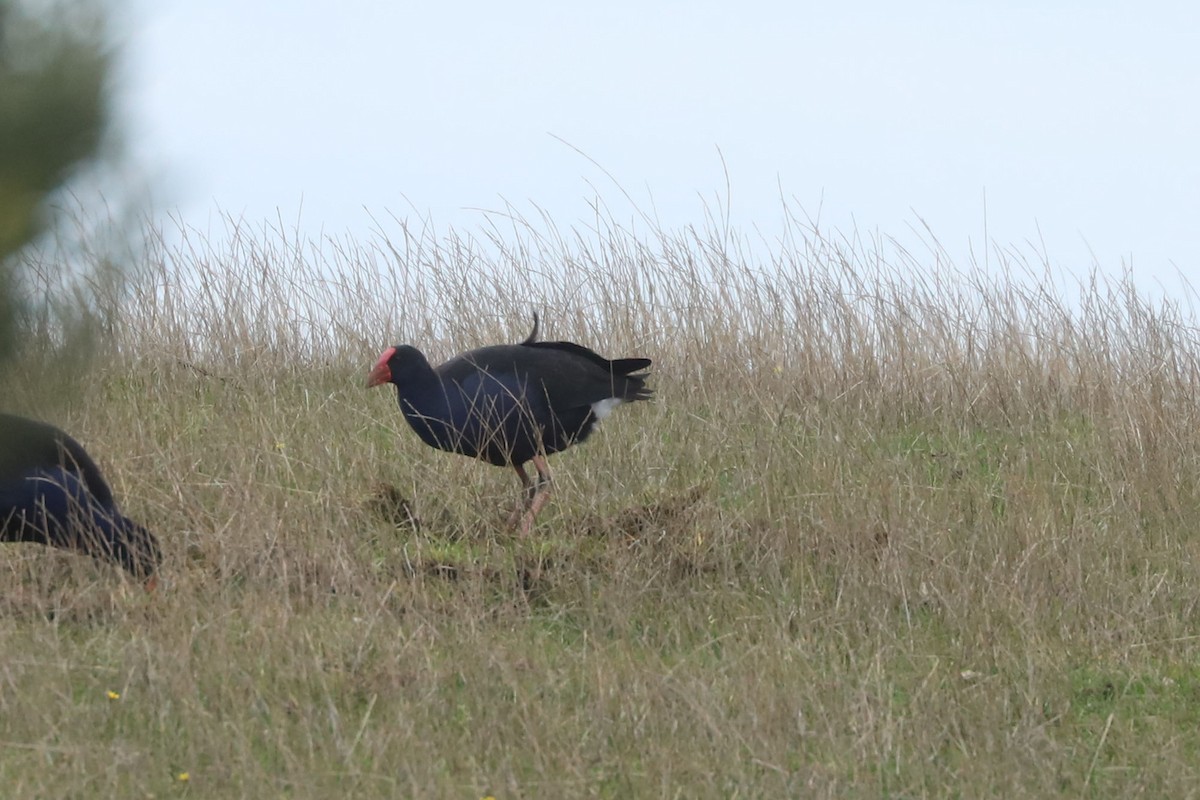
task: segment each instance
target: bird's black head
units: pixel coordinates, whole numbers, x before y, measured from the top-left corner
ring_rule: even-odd
[[[162,552],[156,537],[148,530],[139,524],[119,514],[113,514],[106,524],[93,526],[82,534],[77,544],[79,549],[92,557],[117,563],[139,581],[151,582],[162,562]]]
[[[387,383],[391,383],[400,386],[410,382],[414,378],[432,370],[423,354],[416,348],[409,345],[397,345],[384,351],[368,375],[367,384],[368,388]]]
[[[114,549],[114,554],[123,568],[140,580],[148,580],[156,575],[163,559],[162,552],[156,537],[144,527],[130,520],[126,520],[124,535],[117,538]]]

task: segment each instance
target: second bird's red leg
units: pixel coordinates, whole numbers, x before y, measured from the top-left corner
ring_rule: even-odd
[[[524,468],[522,464],[514,464],[513,467],[518,476],[521,481],[523,489],[523,496],[521,501],[508,518],[507,524],[510,528],[516,526],[521,520],[522,516],[529,507],[532,502],[536,487]]]
[[[549,498],[551,487],[551,478],[548,466],[543,455],[538,455],[533,457],[532,461],[538,473],[536,484],[532,488],[532,493],[528,493],[530,488],[527,484],[527,506],[521,520],[520,530],[523,537],[531,532],[536,516]]]

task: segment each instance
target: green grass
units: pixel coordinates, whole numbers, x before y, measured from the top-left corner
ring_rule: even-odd
[[[694,233],[643,241],[614,227],[604,237],[518,230],[503,256],[456,237],[306,248],[271,232],[149,257],[112,333],[66,395],[45,390],[34,355],[9,383],[6,406],[62,423],[97,455],[129,513],[160,533],[167,556],[162,590],[148,597],[108,566],[26,545],[0,550],[0,783],[10,796],[237,797],[1188,797],[1200,783],[1200,532],[1200,370],[1195,331],[1170,308],[1151,308],[1126,285],[1092,284],[1071,301],[966,270],[935,281],[901,254],[893,266],[809,232],[760,267],[731,239]],[[366,371],[383,346],[410,340],[441,358],[469,346],[524,337],[531,304],[542,309],[548,338],[573,338],[611,355],[653,357],[657,402],[621,408],[588,443],[551,459],[556,492],[528,541],[502,525],[519,492],[512,473],[425,448],[405,425],[390,394],[361,388]],[[177,272],[205,266],[210,280],[191,284]]]

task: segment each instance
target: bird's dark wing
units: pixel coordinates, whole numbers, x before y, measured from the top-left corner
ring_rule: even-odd
[[[609,360],[588,348],[572,342],[564,341],[549,341],[545,342],[526,342],[520,346],[537,350],[562,352],[590,362],[601,368],[606,372],[620,376],[647,369],[651,366],[651,360],[643,358],[632,358]]]
[[[644,385],[646,375],[633,374],[649,368],[653,361],[645,358],[629,358],[610,360],[581,345],[565,341],[539,342],[524,346],[526,350],[539,352],[539,361],[548,365],[544,384],[548,393],[553,397],[556,408],[582,407],[609,398],[615,398],[626,401],[649,399],[653,392]]]
[[[652,360],[647,358],[625,358],[610,361],[612,372],[618,375],[630,375],[633,373],[648,369],[652,364]]]
[[[503,385],[515,389],[520,387],[539,396],[531,402],[538,405],[544,400],[552,411],[560,413],[568,409],[581,408],[609,398],[634,399],[628,391],[640,389],[642,383],[613,368],[613,363],[581,345],[568,342],[538,342],[530,344],[491,346],[465,353],[438,367],[437,372],[444,381],[463,386],[474,385],[481,370]],[[624,368],[638,369],[650,365],[647,359],[625,359],[618,363]]]

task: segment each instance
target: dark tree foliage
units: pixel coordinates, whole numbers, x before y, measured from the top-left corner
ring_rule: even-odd
[[[105,8],[93,2],[39,2],[35,0],[0,0],[0,361],[11,356],[24,331],[22,322],[37,299],[23,296],[20,277],[22,250],[49,232],[54,220],[49,208],[52,197],[68,188],[72,180],[101,159],[110,119],[109,79],[112,65],[110,49],[106,41]]]

